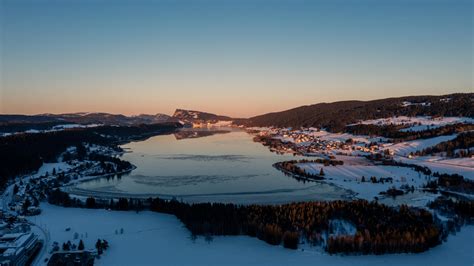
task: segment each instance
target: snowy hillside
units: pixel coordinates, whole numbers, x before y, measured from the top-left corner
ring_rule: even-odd
[[[399,131],[421,131],[440,127],[453,124],[462,123],[467,123],[474,124],[474,119],[466,117],[441,117],[419,116],[415,117],[399,116],[395,116],[397,117],[392,117],[361,121],[356,124],[364,124],[369,125],[369,124],[382,126],[385,125],[403,125],[407,127],[402,129]],[[350,125],[356,125],[355,123]]]
[[[411,141],[409,141],[393,144],[392,143],[383,145],[385,146],[383,147],[392,151],[397,155],[407,156],[411,152],[421,151],[426,148],[434,146],[442,142],[448,141],[453,139],[457,137],[457,134],[453,134],[455,135],[442,136],[426,139],[422,139]]]

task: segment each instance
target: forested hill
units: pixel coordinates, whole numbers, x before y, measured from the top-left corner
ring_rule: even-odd
[[[289,127],[324,127],[331,131],[342,131],[346,125],[362,120],[382,118],[393,116],[455,116],[474,117],[474,93],[467,93],[465,94],[454,94],[438,96],[412,96],[365,101],[344,101],[329,103],[322,103],[294,108],[286,111],[270,113],[249,118],[245,120],[239,120],[238,123],[248,126],[266,126]]]

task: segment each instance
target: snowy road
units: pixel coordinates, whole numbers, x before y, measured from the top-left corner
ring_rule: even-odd
[[[40,251],[32,262],[32,265],[43,265],[43,262],[47,253],[48,248],[50,245],[50,237],[49,233],[46,229],[41,226],[30,221],[28,223],[33,227],[37,228],[43,235],[42,240],[43,238],[43,245],[41,251]]]

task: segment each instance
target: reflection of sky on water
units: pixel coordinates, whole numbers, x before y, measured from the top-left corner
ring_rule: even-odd
[[[184,160],[205,161],[247,161],[253,158],[251,158],[251,157],[239,155],[213,155],[215,156],[209,155],[191,155],[181,154],[177,154],[175,155],[165,156],[161,155],[155,156],[162,159],[177,160]]]
[[[123,159],[129,161],[138,168],[120,178],[99,179],[88,181],[77,185],[77,190],[110,193],[118,191],[122,193],[134,195],[168,195],[191,196],[196,197],[213,195],[214,199],[222,199],[226,201],[240,201],[244,198],[259,201],[283,200],[287,201],[311,199],[339,199],[347,192],[325,183],[299,182],[272,167],[275,162],[299,158],[291,155],[279,155],[269,152],[268,148],[252,141],[252,137],[245,132],[235,130],[227,134],[217,134],[202,138],[193,138],[176,140],[175,135],[165,135],[153,137],[144,141],[134,142],[124,145],[130,152],[123,155]]]

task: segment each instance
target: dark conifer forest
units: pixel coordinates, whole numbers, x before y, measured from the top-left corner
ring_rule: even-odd
[[[7,136],[0,138],[0,162],[2,162],[2,167],[0,167],[0,187],[4,186],[7,181],[12,177],[29,173],[38,170],[43,162],[51,162],[56,161],[57,157],[69,147],[73,146],[77,146],[83,143],[106,145],[116,145],[128,140],[134,139],[145,138],[156,134],[167,133],[171,133],[180,126],[176,123],[167,123],[165,124],[129,126],[104,126],[93,128],[84,128],[72,129],[42,133],[23,133]]]
[[[288,127],[314,127],[325,128],[332,132],[338,132],[343,131],[347,125],[363,120],[383,118],[394,116],[449,116],[474,117],[473,93],[467,93],[465,94],[454,94],[438,96],[412,96],[381,99],[369,101],[344,101],[329,103],[322,103],[311,105],[303,106],[284,111],[265,114],[237,121],[238,124],[242,124],[248,126],[265,126]],[[404,107],[403,102],[408,102],[411,104]]]

